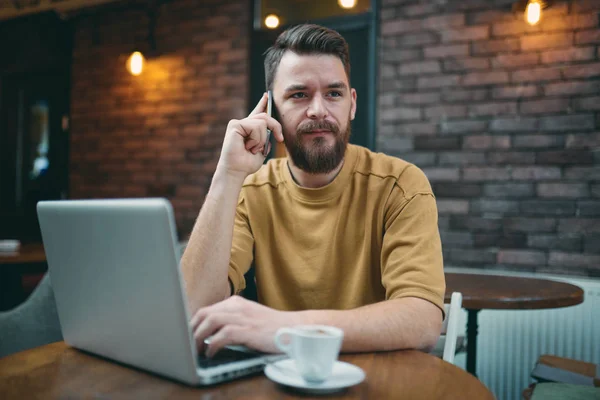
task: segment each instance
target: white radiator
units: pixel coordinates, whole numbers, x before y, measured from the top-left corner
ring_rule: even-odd
[[[482,310],[479,314],[479,332],[477,346],[477,365],[478,377],[495,395],[498,400],[520,400],[522,391],[534,381],[530,378],[531,371],[540,354],[550,354],[600,364],[600,279],[591,279],[542,274],[530,274],[496,271],[485,271],[469,269],[447,268],[447,272],[468,272],[545,278],[573,283],[585,290],[584,302],[576,306],[545,310]],[[465,354],[458,354],[454,362],[464,369],[466,362]],[[461,326],[466,327],[466,311],[463,310]]]

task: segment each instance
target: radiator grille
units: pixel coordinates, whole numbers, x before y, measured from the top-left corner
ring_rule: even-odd
[[[510,273],[510,275],[553,279],[575,284],[584,290],[584,302],[580,305],[564,308],[544,310],[482,310],[479,314],[479,328],[477,358],[478,377],[495,395],[498,400],[520,400],[522,391],[534,381],[530,378],[531,371],[540,354],[550,354],[600,364],[600,280],[571,278],[561,276],[521,274]],[[464,353],[456,357],[456,364],[464,369],[466,363]],[[463,310],[461,326],[466,326],[466,311]],[[485,271],[461,270],[455,272],[486,273]],[[491,274],[500,274],[500,271],[492,271]]]

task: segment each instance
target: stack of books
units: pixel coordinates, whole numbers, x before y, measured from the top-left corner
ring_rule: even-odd
[[[590,363],[549,355],[541,355],[531,374],[532,377],[540,382],[555,382],[579,385],[600,387],[600,366]]]

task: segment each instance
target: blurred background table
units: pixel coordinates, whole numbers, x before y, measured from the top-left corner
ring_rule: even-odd
[[[467,371],[476,375],[478,320],[478,314],[482,309],[509,310],[523,310],[556,308],[572,306],[583,302],[584,294],[583,289],[575,285],[546,279],[463,273],[446,273],[446,290],[445,301],[449,303],[451,294],[455,291],[462,293],[463,298],[462,305],[468,312],[467,327]]]
[[[35,274],[32,286],[39,280],[41,274],[47,270],[47,264],[44,249],[42,243],[32,243],[28,244],[22,244],[18,252],[0,252],[0,311],[11,309],[23,301],[27,294],[32,288],[27,289],[27,284],[24,285],[23,278],[28,275]]]

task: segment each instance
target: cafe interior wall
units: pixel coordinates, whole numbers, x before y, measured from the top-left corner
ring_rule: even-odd
[[[523,11],[513,11],[513,0],[382,0],[381,10],[377,148],[381,151],[407,159],[422,168],[431,181],[438,202],[440,227],[446,266],[468,267],[600,277],[600,0],[552,1],[542,13],[542,20],[534,26],[525,23]]]
[[[592,276],[600,276],[600,53],[599,2],[594,0],[554,1],[534,27],[524,22],[522,12],[512,12],[513,0],[428,1],[424,0],[384,0],[380,1],[379,80],[377,150],[407,159],[425,170],[437,197],[446,265]],[[244,117],[248,108],[250,6],[245,0],[174,0],[159,3],[154,22],[155,51],[150,51],[148,36],[150,21],[145,8],[136,7],[83,14],[75,18],[71,88],[70,198],[167,196],[174,204],[180,237],[188,235],[211,181],[228,119]],[[146,52],[148,64],[140,76],[131,76],[125,69],[126,59],[135,48]]]
[[[246,0],[174,0],[159,3],[152,22],[145,7],[109,8],[78,16],[75,21],[71,99],[70,198],[99,198],[159,196],[169,198],[173,204],[180,238],[185,239],[190,231],[206,194],[217,163],[227,123],[232,118],[242,118],[247,114],[250,6]],[[127,59],[133,50],[141,50],[146,57],[145,68],[139,76],[133,76],[125,68]],[[149,40],[150,33],[154,35],[154,50]],[[150,32],[151,21],[155,28]]]

